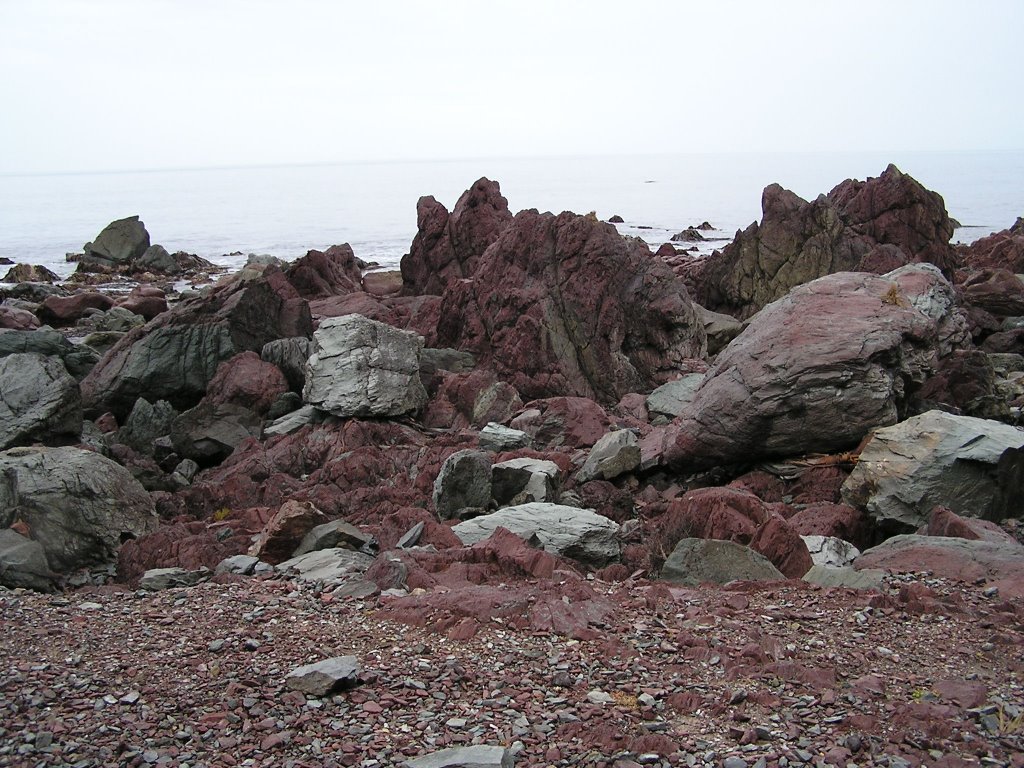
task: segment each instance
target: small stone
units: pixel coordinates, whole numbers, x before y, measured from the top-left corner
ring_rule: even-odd
[[[614,698],[609,694],[600,690],[593,690],[588,692],[586,696],[587,700],[595,704],[609,704],[614,703]]]
[[[289,673],[285,680],[286,686],[310,696],[322,697],[336,690],[350,689],[357,685],[361,668],[355,656],[342,656],[331,658],[312,664],[299,667]]]
[[[728,757],[723,762],[723,768],[747,768],[747,764],[746,761],[738,757]]]

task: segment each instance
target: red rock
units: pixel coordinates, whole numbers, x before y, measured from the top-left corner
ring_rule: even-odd
[[[809,551],[798,533],[780,516],[771,516],[759,527],[749,546],[766,557],[788,578],[800,578],[809,571],[813,564]]]
[[[999,317],[1024,315],[1024,282],[1013,273],[1006,269],[994,268],[969,273],[959,285],[964,301],[969,304],[976,306]]]
[[[261,531],[257,540],[249,547],[248,554],[258,557],[264,561],[275,565],[289,559],[305,535],[314,527],[330,520],[325,514],[308,502],[286,501]]]
[[[67,297],[53,295],[45,298],[38,312],[39,319],[45,323],[55,326],[63,326],[74,325],[77,320],[84,316],[87,309],[107,310],[114,306],[114,301],[109,296],[93,291],[83,291]]]
[[[1011,227],[978,240],[968,246],[961,246],[960,250],[961,258],[968,267],[976,269],[992,268],[1008,270],[1014,274],[1024,273],[1024,218],[1018,218],[1015,224]]]
[[[653,258],[643,242],[622,238],[611,225],[566,212],[558,216],[522,211],[482,256],[471,280],[451,282],[444,292],[438,334],[439,344],[470,351],[526,397],[581,396],[612,405],[627,393],[648,391],[674,377],[684,359],[704,356],[707,344],[703,325],[682,284],[663,263]]]
[[[996,542],[1016,543],[1016,539],[993,522],[979,519],[962,517],[945,507],[937,506],[931,512],[928,523],[920,532],[927,536],[955,537],[970,540],[978,540]]]
[[[310,310],[315,318],[320,319],[351,314],[358,314],[403,330],[411,330],[424,337],[426,346],[431,347],[436,346],[436,327],[439,315],[441,299],[436,296],[426,296],[379,298],[368,293],[359,291],[343,295],[314,300],[310,304]]]
[[[1003,398],[999,393],[996,374],[988,355],[980,350],[971,349],[967,350],[956,350],[941,359],[934,374],[923,383],[917,397],[931,408],[936,404],[951,406],[964,414],[984,418],[1008,419],[1009,415]]]
[[[965,709],[969,709],[983,706],[988,700],[988,687],[985,683],[978,681],[950,680],[938,680],[930,687],[943,700],[955,703]]]
[[[331,246],[324,252],[312,250],[289,266],[285,273],[289,282],[294,286],[299,296],[309,300],[345,294],[360,290],[361,286],[362,276],[351,247],[347,244]]]
[[[611,421],[603,408],[591,399],[576,397],[557,397],[527,402],[525,410],[509,422],[511,427],[525,432],[531,436],[535,446],[547,448],[565,447],[570,448],[590,448],[610,429]]]
[[[362,289],[371,295],[383,298],[399,296],[403,288],[401,271],[391,270],[389,271],[375,271],[367,272],[362,278]]]
[[[31,330],[40,327],[40,321],[32,312],[5,304],[0,304],[0,328],[19,330]]]
[[[860,548],[866,544],[869,530],[869,522],[864,512],[849,505],[826,502],[820,502],[806,507],[789,518],[788,522],[795,532],[802,536],[826,536],[838,538],[849,542]]]
[[[136,584],[145,571],[154,568],[179,567],[189,570],[196,570],[202,567],[213,569],[223,558],[245,553],[250,543],[245,530],[234,529],[234,535],[224,538],[217,536],[217,530],[204,522],[194,521],[190,522],[178,522],[163,526],[154,532],[122,543],[118,553],[117,574],[119,581],[129,584]]]
[[[620,524],[635,517],[635,511],[632,493],[624,489],[620,489],[610,482],[602,480],[594,480],[583,484],[577,488],[584,506]]]
[[[401,259],[401,271],[406,295],[427,294],[441,295],[447,286],[456,280],[473,276],[483,252],[491,245],[512,219],[506,199],[501,195],[498,183],[481,177],[460,197],[451,213],[432,197],[421,197],[417,205],[417,232],[409,253]]]
[[[168,305],[164,291],[153,286],[140,285],[136,287],[124,298],[117,302],[117,306],[121,307],[144,317],[147,321],[168,310]]]
[[[208,386],[205,400],[214,404],[232,404],[247,408],[260,415],[264,415],[279,396],[290,389],[288,383],[282,371],[272,363],[262,361],[258,353],[251,351],[245,351],[220,364]]]

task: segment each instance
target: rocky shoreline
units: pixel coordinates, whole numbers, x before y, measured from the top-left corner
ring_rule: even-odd
[[[1024,229],[1022,223],[965,247],[948,244],[954,228],[940,197],[890,165],[877,179],[844,182],[810,203],[773,184],[763,192],[763,218],[706,259],[649,247],[590,215],[510,212],[496,182],[479,179],[450,212],[429,196],[419,200],[416,237],[398,272],[373,271],[344,244],[286,263],[262,258],[219,278],[203,260],[155,247],[138,216],[113,223],[85,248],[74,279],[57,286],[28,264],[11,267],[0,305],[0,578],[5,635],[0,765],[664,765],[1022,765],[1024,517]],[[361,671],[353,688],[310,696],[285,685],[290,670],[335,656],[355,656]]]

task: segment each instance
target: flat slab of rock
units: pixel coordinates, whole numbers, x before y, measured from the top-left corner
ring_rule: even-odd
[[[376,543],[373,537],[344,520],[335,520],[315,526],[305,535],[291,556],[296,557],[317,550],[342,547],[360,551],[376,547]]]
[[[307,364],[303,397],[306,402],[340,417],[369,416],[392,417],[419,411],[427,401],[427,395],[419,376],[419,357],[424,344],[421,336],[357,315],[345,315],[323,320],[314,335],[315,349]]]
[[[807,547],[808,551],[815,566],[823,566],[831,568],[840,568],[848,566],[862,553],[852,544],[836,537],[815,535],[803,535],[801,537]]]
[[[450,748],[404,762],[404,768],[512,768],[514,764],[514,758],[508,749],[500,746],[474,745],[474,746]]]
[[[293,573],[302,580],[313,582],[342,583],[362,575],[375,560],[371,556],[348,549],[340,548],[331,548],[307,553],[280,563],[275,568],[281,573]]]
[[[694,373],[685,375],[676,380],[668,382],[655,389],[646,399],[646,405],[649,413],[662,415],[673,418],[681,414],[693,399],[697,390],[706,377],[704,373]]]
[[[290,689],[299,691],[309,696],[322,697],[336,691],[350,689],[358,685],[361,668],[357,658],[353,656],[339,656],[296,668],[286,676],[285,685]]]
[[[458,524],[451,529],[464,544],[471,545],[488,538],[499,527],[505,528],[527,541],[536,537],[543,550],[596,567],[601,567],[619,558],[618,524],[590,510],[547,503],[529,503],[505,508]]]
[[[728,541],[686,538],[680,540],[662,568],[661,579],[686,586],[697,586],[704,582],[722,584],[734,581],[767,581],[782,580],[786,578],[767,558],[747,547]]]
[[[202,568],[190,571],[179,567],[151,569],[144,573],[139,582],[139,587],[153,592],[176,587],[186,587],[193,586],[208,579],[212,572],[206,568]]]
[[[815,565],[802,577],[805,582],[824,587],[860,589],[877,589],[881,587],[885,571],[877,569],[869,569],[857,570],[851,567],[832,567],[820,565]]]
[[[487,424],[481,431],[479,437],[479,445],[482,450],[497,452],[509,451],[529,446],[532,441],[529,435],[522,431],[503,426],[492,422]]]
[[[950,414],[933,410],[877,431],[861,452],[857,465],[842,486],[843,501],[867,511],[876,521],[893,531],[910,532],[927,523],[933,507],[943,506],[962,516],[998,519],[1012,514],[1012,506],[1019,503],[1019,489],[1013,480],[1019,473],[1001,471],[1000,463],[1009,450],[1024,448],[1024,431],[1000,422]]]

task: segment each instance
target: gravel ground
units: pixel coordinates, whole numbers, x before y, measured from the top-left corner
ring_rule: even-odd
[[[400,766],[405,759],[449,746],[483,743],[509,746],[518,766],[833,765],[1024,765],[1024,608],[972,587],[918,576],[891,577],[883,594],[814,588],[793,582],[691,591],[643,581],[593,585],[618,605],[613,625],[598,627],[600,638],[580,642],[549,634],[512,631],[496,620],[467,641],[389,620],[388,597],[344,601],[292,580],[256,579],[152,593],[93,589],[59,595],[0,590],[0,766]],[[285,688],[283,679],[293,668],[336,655],[357,655],[364,673],[357,689],[316,700]]]

